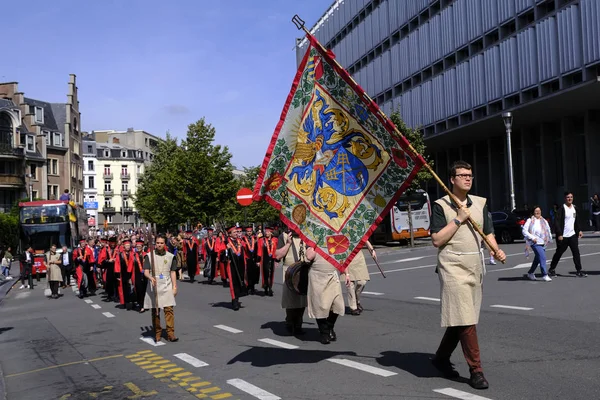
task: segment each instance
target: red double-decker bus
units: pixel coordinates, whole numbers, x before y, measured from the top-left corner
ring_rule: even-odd
[[[42,201],[23,202],[19,203],[19,227],[20,234],[19,253],[22,254],[31,245],[35,253],[32,274],[42,274],[47,272],[44,253],[49,250],[52,244],[56,244],[60,248],[65,245],[71,250],[76,247],[80,238],[87,237],[88,233],[87,217],[84,209],[76,206],[73,202],[54,200],[40,200]]]

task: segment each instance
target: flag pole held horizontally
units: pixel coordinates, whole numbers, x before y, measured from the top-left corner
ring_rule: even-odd
[[[443,182],[433,169],[406,139],[394,124],[391,124],[396,135],[407,143],[407,148],[411,151],[413,156],[421,160],[422,164],[432,175],[436,181],[455,204],[458,208],[462,208],[461,204],[455,196]],[[488,247],[495,253],[498,249],[491,243],[483,232],[481,227],[470,216],[468,221],[483,239]],[[311,35],[305,26],[305,21],[301,19],[298,15],[294,15],[292,22],[294,23],[298,30],[303,30],[307,35]],[[365,102],[369,104],[375,104],[365,91],[363,94]],[[379,116],[385,121],[389,121],[388,117],[377,107]],[[328,52],[320,42],[316,41],[322,52]],[[334,59],[331,60],[341,69],[344,68]],[[349,76],[354,84],[358,85],[354,79],[350,76]]]

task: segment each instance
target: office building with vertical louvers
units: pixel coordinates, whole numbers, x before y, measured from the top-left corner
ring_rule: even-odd
[[[574,191],[576,202],[587,215],[590,195],[600,190],[600,158],[593,155],[600,151],[600,0],[335,0],[311,30],[320,42],[335,53],[338,60],[388,115],[398,109],[408,126],[422,129],[437,172],[445,180],[448,176],[449,165],[460,158],[474,165],[474,193],[488,197],[492,211],[509,207],[506,133],[501,114],[509,110],[512,114],[512,155],[517,206],[541,204],[546,215],[553,203],[561,204],[564,190]],[[297,41],[297,56],[302,57],[307,44],[305,39]],[[440,189],[432,182],[428,190],[433,197],[442,196]]]

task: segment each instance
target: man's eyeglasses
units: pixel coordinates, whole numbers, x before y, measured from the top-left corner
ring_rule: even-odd
[[[472,180],[474,179],[474,175],[468,174],[456,174],[455,177],[458,177],[462,179],[468,179]]]

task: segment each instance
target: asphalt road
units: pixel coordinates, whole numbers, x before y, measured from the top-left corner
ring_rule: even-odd
[[[181,282],[176,309],[176,332],[181,341],[154,346],[141,340],[151,327],[150,314],[122,310],[96,296],[80,301],[69,288],[58,301],[43,297],[44,281],[33,290],[13,288],[0,305],[0,363],[8,399],[217,399],[455,399],[594,399],[599,397],[600,344],[597,339],[600,317],[598,305],[600,238],[581,240],[582,261],[589,278],[575,278],[570,252],[566,253],[557,271],[562,275],[548,283],[523,280],[527,267],[522,242],[503,247],[509,256],[506,265],[488,265],[480,323],[478,329],[484,371],[491,385],[488,391],[474,391],[465,382],[469,372],[459,347],[453,358],[463,379],[452,381],[439,377],[429,362],[444,331],[439,325],[439,283],[434,270],[436,250],[428,246],[412,250],[378,247],[380,262],[388,277],[383,279],[373,264],[370,268],[372,275],[363,298],[364,314],[340,318],[336,327],[338,341],[326,346],[319,344],[316,324],[311,319],[305,322],[306,335],[299,337],[286,336],[280,304],[280,286],[275,288],[275,297],[250,296],[242,298],[243,308],[236,313],[230,309],[229,291],[219,286]]]

